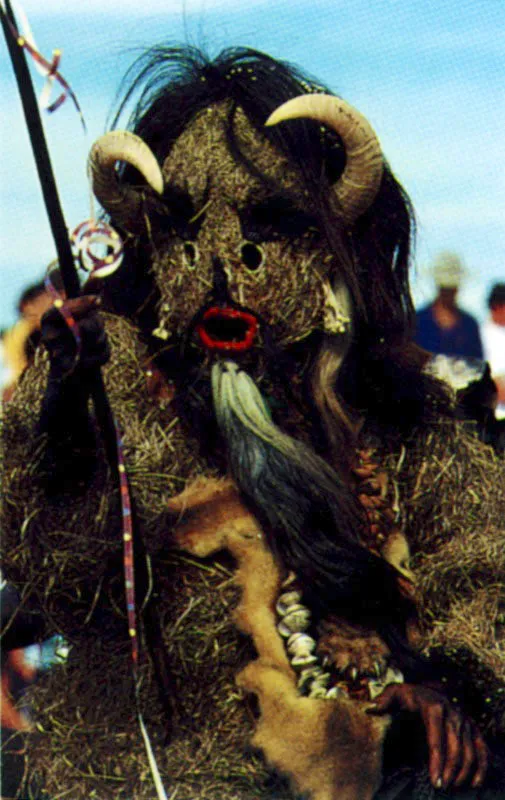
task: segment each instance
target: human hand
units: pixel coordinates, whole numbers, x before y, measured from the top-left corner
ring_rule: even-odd
[[[43,316],[41,322],[41,340],[49,352],[51,377],[60,379],[77,370],[84,371],[102,366],[109,358],[109,348],[103,324],[97,312],[101,299],[94,295],[84,295],[77,298],[56,302]]]
[[[476,788],[482,785],[486,774],[488,759],[487,747],[479,730],[473,722],[468,718],[440,692],[422,685],[406,684],[391,684],[376,698],[368,713],[381,715],[398,711],[406,711],[421,715],[424,724],[429,752],[429,770],[431,782],[435,788],[459,787],[471,779],[471,786]]]

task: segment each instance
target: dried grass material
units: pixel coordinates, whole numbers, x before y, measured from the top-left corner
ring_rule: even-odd
[[[416,439],[396,475],[404,526],[412,551],[416,578],[430,612],[436,617],[444,613],[453,600],[472,595],[477,589],[503,585],[505,573],[505,462],[494,455],[490,448],[482,444],[467,426],[456,423],[449,423]]]
[[[154,790],[134,709],[131,665],[122,573],[122,548],[117,491],[111,478],[103,469],[88,490],[48,507],[36,482],[38,459],[32,444],[47,373],[47,358],[41,352],[6,409],[5,421],[5,496],[3,508],[3,557],[6,575],[35,600],[47,622],[48,630],[62,632],[72,643],[70,664],[49,674],[33,692],[34,709],[39,729],[28,739],[27,774],[39,774],[51,797],[152,800]],[[207,563],[174,554],[169,557],[169,535],[164,499],[179,493],[188,479],[207,470],[198,457],[198,446],[183,431],[171,406],[159,407],[147,393],[142,372],[146,357],[133,328],[123,320],[107,317],[106,326],[114,357],[104,372],[110,403],[124,433],[125,458],[139,520],[139,529],[149,550],[153,551],[150,601],[160,622],[163,640],[154,646],[167,656],[174,684],[168,691],[174,702],[174,738],[169,748],[162,745],[167,727],[144,638],[142,650],[142,708],[169,788],[181,800],[273,797],[288,798],[280,781],[277,795],[275,785],[259,758],[245,757],[252,727],[252,717],[234,683],[235,675],[252,656],[250,641],[236,631],[231,619],[237,593],[229,569],[217,560]]]
[[[52,798],[153,800],[153,788],[134,711],[133,692],[123,588],[117,494],[111,478],[102,470],[88,491],[48,508],[35,482],[38,463],[32,442],[47,370],[45,356],[39,352],[35,365],[26,375],[5,411],[4,430],[5,479],[2,518],[4,572],[26,592],[33,591],[50,628],[70,637],[74,648],[69,666],[50,674],[34,691],[35,716],[42,728],[28,738],[28,773],[40,772]],[[235,676],[251,657],[250,642],[235,631],[230,613],[237,599],[230,570],[221,561],[199,561],[183,555],[169,555],[165,499],[179,493],[190,479],[209,472],[199,457],[197,443],[186,436],[170,404],[161,408],[149,397],[141,375],[147,358],[134,329],[125,321],[109,317],[106,323],[114,357],[104,374],[111,404],[123,430],[127,463],[143,537],[153,557],[153,604],[161,624],[163,640],[158,650],[167,653],[173,674],[174,738],[169,748],[162,745],[166,724],[145,647],[141,667],[143,708],[169,792],[175,800],[253,800],[257,798],[290,798],[288,791],[272,789],[266,769],[256,757],[245,756],[253,726],[252,717],[234,684]],[[401,520],[414,552],[414,565],[424,609],[425,643],[472,654],[468,670],[480,679],[481,667],[503,679],[502,636],[499,620],[503,574],[504,466],[460,425],[448,423],[420,434],[405,444],[403,452],[386,452],[388,436],[382,444],[384,458],[397,484]],[[492,696],[489,711],[498,717],[501,707]],[[494,587],[485,603],[484,588],[490,583]]]
[[[396,483],[403,527],[413,552],[413,568],[418,592],[425,649],[441,646],[464,669],[463,662],[477,686],[488,696],[488,713],[505,726],[503,694],[496,689],[497,682],[505,682],[505,640],[502,615],[505,605],[505,462],[479,441],[469,425],[448,421],[439,425],[437,429],[418,434],[401,451],[389,456],[389,466]]]
[[[479,655],[481,661],[486,663],[500,680],[505,682],[505,640],[503,636],[503,615],[502,610],[504,589],[503,585],[476,589],[472,597],[454,600],[449,609],[446,620],[435,621],[429,635],[429,647],[442,647],[447,651],[465,648]]]
[[[46,354],[40,349],[33,367],[28,370],[17,388],[13,399],[6,405],[3,423],[3,441],[4,465],[2,519],[2,562],[5,575],[41,606],[54,629],[67,635],[88,622],[91,613],[107,593],[118,594],[121,590],[120,578],[122,545],[117,485],[99,457],[99,468],[90,486],[48,504],[36,479],[43,441],[33,443],[48,369]],[[149,550],[158,550],[167,544],[166,501],[184,488],[186,479],[202,472],[197,445],[185,435],[171,406],[159,408],[146,390],[143,365],[148,360],[133,327],[120,318],[106,317],[106,328],[115,357],[105,368],[105,381],[111,406],[122,430],[129,477],[144,541]]]
[[[332,258],[327,248],[310,232],[302,231],[296,240],[266,241],[261,246],[263,261],[259,269],[249,270],[242,257],[242,246],[246,243],[239,214],[265,198],[265,188],[230,154],[226,138],[227,118],[231,103],[225,102],[207,108],[192,121],[175,143],[162,167],[166,183],[189,194],[201,223],[195,242],[191,244],[193,256],[188,257],[188,243],[170,234],[152,231],[153,271],[162,298],[159,314],[165,328],[172,333],[185,334],[193,317],[207,301],[214,279],[213,254],[218,253],[226,269],[229,291],[234,300],[254,310],[260,319],[267,319],[274,333],[274,339],[279,347],[304,339],[315,330],[322,330],[324,298],[322,275],[328,271]],[[299,176],[273,146],[247,122],[240,109],[234,119],[236,133],[243,151],[257,169],[300,199],[301,208],[305,207],[307,202]]]
[[[494,454],[490,447],[482,444],[477,438],[470,423],[441,421],[437,426],[418,433],[406,444],[405,457],[399,469],[393,466],[400,489],[403,520],[414,556],[435,553],[446,542],[467,538],[471,532],[480,532],[489,539],[499,535],[498,530],[503,528],[505,505],[505,463]],[[397,464],[402,455],[396,454]]]
[[[141,707],[168,795],[179,800],[253,800],[264,797],[287,800],[291,797],[280,780],[276,785],[259,758],[251,755],[244,759],[252,729],[252,716],[234,682],[236,671],[251,659],[250,643],[235,630],[230,613],[237,599],[231,571],[225,563],[198,563],[182,555],[173,555],[157,564],[156,583],[160,598],[164,598],[162,619],[164,643],[173,675],[174,735],[168,746],[164,740],[167,726],[150,663],[144,654],[141,667]],[[153,800],[154,790],[137,721],[127,637],[108,640],[83,636],[74,646],[68,664],[51,671],[32,692],[37,728],[28,738],[27,772],[38,772],[52,800],[67,797],[76,800],[123,798],[127,800]]]
[[[416,579],[422,588],[425,601],[429,603],[430,610],[433,615],[439,616],[445,613],[456,597],[459,601],[473,597],[475,593],[482,589],[490,593],[499,592],[505,593],[505,532],[496,519],[494,527],[489,526],[479,530],[459,531],[459,536],[445,543],[434,553],[429,553],[417,559]]]
[[[160,404],[148,394],[146,373],[151,363],[146,349],[140,342],[136,329],[120,317],[106,316],[107,332],[114,356],[104,370],[104,378],[110,402],[122,433],[128,477],[144,542],[149,551],[157,551],[168,543],[168,530],[166,509],[168,500],[181,492],[187,482],[211,472],[199,456],[199,443],[183,428],[171,402]]]
[[[99,469],[85,498],[77,493],[70,505],[68,496],[61,502],[47,503],[37,480],[43,441],[35,441],[35,431],[47,374],[47,359],[41,349],[36,355],[35,364],[25,373],[10,402],[6,405],[3,418],[3,500],[1,509],[2,549],[1,559],[5,576],[18,585],[24,598],[30,594],[37,605],[42,608],[52,630],[60,632],[85,623],[98,587],[104,579],[108,562],[120,552],[120,541],[117,521],[111,522],[112,513],[117,506],[117,496],[109,476],[104,469]],[[92,538],[85,535],[88,530],[94,531]]]

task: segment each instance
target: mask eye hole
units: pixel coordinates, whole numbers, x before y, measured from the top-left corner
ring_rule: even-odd
[[[199,257],[199,252],[197,246],[193,242],[189,241],[185,241],[183,245],[183,257],[185,266],[189,269],[194,269],[198,263]]]
[[[243,264],[249,271],[254,272],[258,271],[264,265],[264,253],[261,247],[252,242],[244,242],[240,249],[240,254]]]

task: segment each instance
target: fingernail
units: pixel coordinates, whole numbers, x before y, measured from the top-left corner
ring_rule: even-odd
[[[440,789],[442,788],[442,777],[439,777],[434,784],[435,788]]]

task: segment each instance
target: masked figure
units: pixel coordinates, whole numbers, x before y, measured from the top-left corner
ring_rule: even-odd
[[[142,88],[129,129],[109,132],[91,148],[90,167],[94,192],[125,244],[125,261],[119,270],[99,283],[91,279],[83,297],[64,303],[80,330],[80,347],[57,307],[43,318],[43,344],[9,404],[5,417],[4,561],[6,574],[40,611],[48,632],[63,633],[70,646],[68,662],[50,673],[33,694],[39,721],[27,744],[28,773],[40,773],[48,793],[64,788],[72,798],[152,798],[154,792],[136,714],[141,713],[151,737],[162,779],[177,798],[311,798],[315,800],[438,797],[462,787],[467,798],[499,797],[504,661],[500,648],[503,571],[503,467],[466,422],[457,421],[451,392],[424,369],[429,357],[412,342],[413,307],[407,283],[413,222],[408,200],[384,159],[377,136],[360,113],[291,66],[251,50],[228,50],[212,61],[196,50],[158,49],[140,60],[124,97]],[[100,364],[121,442],[132,505],[126,508],[111,443],[96,396],[96,369]],[[122,572],[126,513],[133,518],[133,559],[126,565],[135,575],[138,629],[128,631]],[[132,672],[128,641],[133,638],[139,649],[138,671]]]

